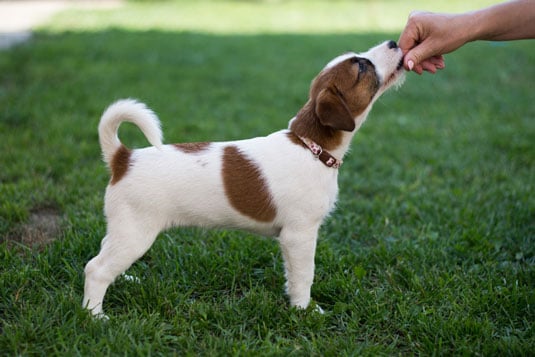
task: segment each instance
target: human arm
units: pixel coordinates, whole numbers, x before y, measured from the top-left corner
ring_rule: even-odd
[[[444,69],[444,62],[443,55],[454,51],[468,42],[479,40],[485,40],[500,41],[535,38],[535,0],[514,0],[495,5],[480,10],[459,14],[448,14],[424,12],[414,12],[410,15],[406,26],[399,40],[399,47],[405,52],[404,64],[405,68],[421,74],[424,70],[435,73],[437,69]]]

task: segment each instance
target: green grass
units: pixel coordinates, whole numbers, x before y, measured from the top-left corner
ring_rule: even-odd
[[[321,229],[316,261],[317,271],[312,293],[314,300],[328,312],[324,315],[290,309],[283,291],[284,277],[281,257],[276,241],[241,232],[180,229],[163,232],[151,250],[128,271],[143,281],[142,285],[120,279],[110,287],[104,304],[110,321],[94,321],[81,309],[84,264],[96,254],[105,229],[101,200],[109,177],[101,160],[96,128],[102,110],[115,99],[134,96],[148,103],[161,117],[167,142],[238,139],[266,134],[284,127],[305,101],[311,78],[334,56],[349,49],[363,50],[385,39],[396,39],[410,8],[425,8],[426,3],[386,1],[357,2],[369,23],[352,26],[349,2],[245,2],[134,4],[111,11],[77,12],[77,23],[71,23],[73,13],[61,14],[39,31],[31,42],[0,54],[0,353],[4,355],[147,355],[151,354],[202,355],[530,355],[535,348],[535,214],[534,184],[535,180],[535,108],[533,101],[535,50],[533,42],[473,43],[447,57],[447,69],[434,76],[409,74],[405,86],[382,97],[357,135],[340,173],[339,206]],[[121,139],[133,148],[147,145],[137,128],[121,127]],[[288,9],[301,9],[310,18],[324,20],[317,28],[305,22],[297,27]],[[394,22],[386,27],[372,22],[374,12],[392,7]],[[199,22],[189,23],[179,16],[215,8],[218,18],[198,16]],[[457,1],[441,5],[440,10],[465,10],[468,5]],[[257,21],[242,18],[243,7],[249,10]],[[333,11],[339,16],[330,27]]]

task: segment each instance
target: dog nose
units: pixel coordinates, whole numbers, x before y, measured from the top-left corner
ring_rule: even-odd
[[[394,49],[398,47],[396,42],[392,40],[390,40],[389,42],[388,40],[387,47],[390,49]]]

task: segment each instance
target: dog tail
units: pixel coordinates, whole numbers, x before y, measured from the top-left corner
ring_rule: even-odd
[[[104,161],[109,165],[114,155],[122,145],[117,134],[119,126],[123,122],[129,122],[135,124],[143,132],[149,143],[156,147],[162,147],[162,133],[159,119],[153,111],[148,108],[145,104],[132,99],[123,99],[114,103],[107,108],[101,117],[98,129],[100,143],[103,154]]]

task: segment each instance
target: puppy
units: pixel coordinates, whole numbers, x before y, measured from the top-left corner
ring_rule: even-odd
[[[85,284],[83,305],[95,315],[103,314],[102,306],[105,293],[109,285],[149,249],[161,231],[173,226],[193,226],[243,229],[264,235],[278,237],[284,261],[287,293],[292,306],[307,308],[314,274],[314,259],[318,230],[324,219],[335,206],[338,190],[338,169],[354,135],[366,118],[375,100],[390,87],[401,83],[404,73],[402,66],[402,52],[394,41],[387,41],[362,54],[346,53],[331,60],[312,82],[308,101],[289,123],[289,128],[263,137],[227,142],[207,142],[163,145],[159,119],[144,104],[131,100],[121,100],[111,105],[103,114],[98,128],[103,157],[111,172],[111,179],[105,193],[105,213],[107,220],[107,233],[102,241],[99,254],[88,262],[85,268]],[[153,146],[132,151],[122,144],[117,137],[118,126],[125,121],[136,124]]]

